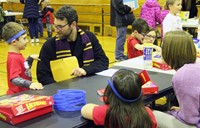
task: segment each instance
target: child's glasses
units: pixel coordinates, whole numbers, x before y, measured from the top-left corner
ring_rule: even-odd
[[[156,36],[146,35],[145,34],[145,38],[151,39],[149,38],[153,39],[157,39],[157,37]]]
[[[146,36],[146,34],[141,32],[137,32],[140,34],[144,37]]]

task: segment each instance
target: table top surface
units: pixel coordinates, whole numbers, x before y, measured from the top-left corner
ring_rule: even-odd
[[[126,68],[131,68],[144,70],[145,68],[145,70],[155,72],[162,73],[166,74],[173,75],[175,74],[175,70],[162,70],[154,67],[150,68],[146,68],[144,67],[144,63],[143,56],[138,56],[140,57],[137,57],[123,61],[119,62],[114,64],[114,66],[118,66]]]
[[[23,15],[23,12],[13,12],[3,11],[5,12],[5,16],[10,16]]]
[[[191,18],[191,19],[186,20],[188,21],[183,21],[182,24],[183,27],[190,28],[198,28],[198,19]]]
[[[88,103],[103,104],[103,102],[99,100],[100,96],[98,96],[97,91],[99,89],[105,88],[107,86],[107,82],[108,76],[94,75],[93,76],[77,78],[71,79],[56,83],[50,84],[45,86],[43,90],[39,90],[35,91],[34,90],[30,90],[23,92],[10,96],[6,96],[0,97],[0,100],[14,96],[21,94],[29,94],[42,95],[51,96],[58,92],[56,91],[59,89],[78,89],[85,90],[86,92],[86,100]],[[69,127],[81,127],[92,122],[82,118],[80,111],[72,112],[65,112],[57,111],[53,110],[53,112],[24,122],[13,126],[5,122],[1,121],[0,122],[0,126],[3,128],[17,128],[21,127],[26,128],[59,128],[64,126]],[[148,71],[149,75],[154,82],[159,86],[159,93],[171,87],[171,83],[172,75],[160,73],[158,72],[154,72]],[[133,69],[134,71],[138,72],[142,71],[139,69]],[[122,67],[112,67],[118,70],[118,69]],[[148,96],[145,97],[148,98]]]

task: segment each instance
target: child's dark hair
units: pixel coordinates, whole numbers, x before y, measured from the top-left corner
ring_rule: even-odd
[[[77,24],[78,22],[78,16],[76,10],[70,6],[66,5],[65,5],[60,8],[59,9],[56,13],[55,16],[56,19],[63,20],[66,18],[67,21],[70,26],[74,20]]]
[[[15,22],[8,22],[8,23],[4,25],[2,35],[3,39],[6,41],[10,39],[18,33],[23,30],[23,27],[19,24]],[[18,41],[18,38],[17,39]]]
[[[149,128],[152,126],[152,122],[150,117],[144,106],[141,96],[141,89],[142,83],[140,78],[137,74],[130,70],[124,69],[119,69],[121,70],[117,71],[109,81],[109,83],[105,91],[105,96],[104,100],[105,104],[109,104],[109,108],[108,108],[105,120],[105,128]],[[120,99],[118,95],[122,96],[121,97]]]
[[[139,18],[135,20],[132,24],[132,32],[135,30],[139,32],[140,34],[140,32],[145,33],[149,31],[149,27],[147,22],[143,19],[141,18]]]

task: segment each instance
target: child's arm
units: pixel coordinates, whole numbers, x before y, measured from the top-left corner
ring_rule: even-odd
[[[161,47],[157,46],[158,45],[153,45],[154,49],[159,52],[161,52]]]
[[[143,46],[144,48],[143,44],[136,44],[134,48],[138,50],[143,50]]]
[[[82,116],[87,119],[92,120],[93,120],[92,114],[93,116],[93,110],[95,106],[99,106],[98,105],[90,103],[88,104],[86,104],[86,105],[82,107],[81,112]]]
[[[143,50],[144,49],[144,45],[142,44],[136,44],[134,48],[138,50]],[[156,51],[161,52],[161,48],[159,46],[153,45],[153,47]]]
[[[33,89],[33,90],[37,89],[40,90],[38,89],[43,89],[43,85],[40,83],[32,82],[28,80],[24,79],[20,77],[15,77],[17,78],[13,78],[11,81],[14,85],[28,88]]]

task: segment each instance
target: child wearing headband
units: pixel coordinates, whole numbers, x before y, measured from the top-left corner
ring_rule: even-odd
[[[82,108],[81,113],[82,114],[84,118],[89,119],[94,121],[95,125],[104,125],[104,127],[108,128],[157,128],[157,124],[154,116],[152,112],[149,108],[144,106],[142,99],[142,83],[140,77],[135,72],[125,69],[121,69],[115,73],[108,81],[108,84],[105,91],[104,96],[105,94],[104,101],[104,105],[87,104]]]
[[[26,61],[24,58],[20,52],[20,51],[25,49],[26,45],[28,42],[27,36],[26,32],[20,24],[13,22],[9,22],[3,27],[3,31],[2,35],[4,40],[6,41],[9,46],[8,56],[7,61],[7,71],[8,85],[8,89],[7,94],[12,94],[24,91],[30,89],[36,90],[39,89],[43,89],[43,87],[41,83],[33,82],[31,82],[31,74],[30,69],[32,65],[33,59],[38,59],[38,55],[31,55]]]

